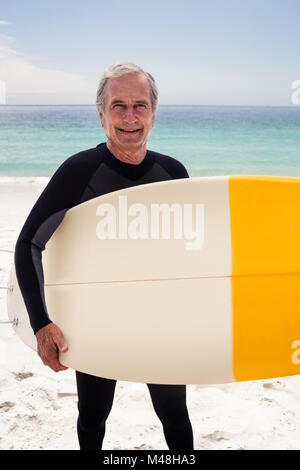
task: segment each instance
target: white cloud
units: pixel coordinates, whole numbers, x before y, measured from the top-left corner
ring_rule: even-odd
[[[10,23],[6,21],[2,20],[0,20],[0,25],[10,25]]]
[[[5,81],[6,85],[7,93],[94,93],[95,84],[89,83],[86,76],[79,74],[75,74],[53,69],[43,68],[36,65],[24,54],[16,50],[14,46],[15,38],[11,36],[4,35],[0,35],[0,79]]]

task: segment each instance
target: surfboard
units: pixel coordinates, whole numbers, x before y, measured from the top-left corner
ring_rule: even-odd
[[[137,382],[165,384],[203,384],[255,380],[299,374],[300,366],[300,178],[240,175],[236,176],[201,177],[152,183],[117,191],[89,200],[70,209],[48,242],[42,256],[45,299],[51,320],[60,327],[69,346],[68,352],[60,354],[60,360],[65,366],[100,377]],[[27,345],[36,349],[35,338],[30,327],[13,268],[11,276],[11,288],[8,292],[8,311],[16,332]]]

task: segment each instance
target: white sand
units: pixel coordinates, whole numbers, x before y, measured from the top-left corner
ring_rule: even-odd
[[[300,375],[269,380],[212,386],[188,385],[187,390],[187,402],[194,433],[195,449],[300,449]],[[56,373],[43,365],[39,357],[19,340],[9,324],[0,324],[0,449],[78,449],[76,430],[77,410],[77,399],[74,370]],[[103,450],[168,449],[165,442],[161,424],[154,411],[146,384],[119,381],[116,388],[114,405],[107,421]],[[32,206],[47,182],[47,178],[2,178],[0,180],[0,250],[13,250],[19,232]],[[7,286],[9,272],[14,257],[11,253],[0,252],[0,286]],[[0,321],[7,321],[6,290],[0,288]]]

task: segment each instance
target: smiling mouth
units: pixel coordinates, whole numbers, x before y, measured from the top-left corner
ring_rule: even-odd
[[[141,129],[129,130],[127,130],[119,128],[118,130],[124,133],[129,134],[134,134],[140,131],[141,131]]]

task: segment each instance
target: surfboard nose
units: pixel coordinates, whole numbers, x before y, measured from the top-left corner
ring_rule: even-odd
[[[232,293],[233,367],[236,380],[247,380],[297,374],[300,372],[300,368],[297,362],[292,360],[294,341],[300,338],[300,178],[252,176],[229,177],[229,193],[232,258],[232,280],[231,285]]]

